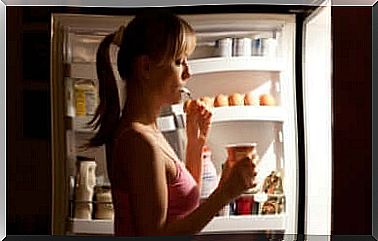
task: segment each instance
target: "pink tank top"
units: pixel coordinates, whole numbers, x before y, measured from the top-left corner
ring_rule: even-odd
[[[192,176],[181,161],[180,161],[176,155],[172,157],[172,152],[169,153],[162,148],[162,153],[174,161],[177,171],[176,176],[172,182],[168,184],[168,204],[167,223],[180,219],[184,217],[194,210],[199,205],[200,195],[197,184]],[[112,183],[112,189],[113,203],[115,211],[114,226],[114,234],[117,236],[136,236],[135,218],[131,208],[128,194],[123,187],[118,187]],[[114,173],[114,177],[119,175]]]

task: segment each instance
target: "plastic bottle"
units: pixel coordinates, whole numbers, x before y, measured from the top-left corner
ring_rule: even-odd
[[[202,161],[203,169],[202,180],[201,195],[201,199],[206,199],[214,190],[217,186],[219,181],[217,174],[216,169],[211,159],[211,152],[208,147],[209,146],[204,146],[202,152]]]

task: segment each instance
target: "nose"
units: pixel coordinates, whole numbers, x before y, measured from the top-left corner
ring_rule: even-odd
[[[185,61],[184,68],[182,75],[182,79],[184,80],[188,80],[191,76],[192,75],[190,69],[189,64],[186,62]]]

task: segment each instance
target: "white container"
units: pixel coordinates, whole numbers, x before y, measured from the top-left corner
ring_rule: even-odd
[[[262,56],[263,54],[263,48],[262,39],[260,38],[256,38],[251,41],[251,55],[254,56]]]
[[[215,56],[220,57],[231,57],[232,55],[232,38],[224,38],[216,41],[216,48],[214,54]]]
[[[203,151],[202,154],[202,159],[203,171],[202,180],[201,195],[201,199],[206,199],[215,189],[218,185],[219,180],[216,171],[216,169],[211,159],[211,151],[205,146]]]
[[[75,200],[78,201],[91,201],[93,200],[94,188],[96,184],[96,177],[95,173],[96,167],[97,166],[95,161],[91,161],[87,160],[89,161],[79,161],[78,164],[78,169],[76,177],[75,196]]]
[[[275,57],[277,54],[277,46],[278,44],[277,39],[273,38],[256,38],[251,41],[251,54],[252,56],[256,56]]]
[[[273,38],[265,38],[260,40],[262,40],[262,55],[268,57],[275,57],[277,54],[277,39]]]
[[[251,45],[252,39],[250,38],[235,38],[233,39],[232,54],[234,56],[251,56]]]

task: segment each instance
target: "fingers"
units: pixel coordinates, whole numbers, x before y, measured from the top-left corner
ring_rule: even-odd
[[[236,163],[236,168],[239,169],[239,172],[243,180],[245,189],[253,188],[257,185],[255,182],[255,178],[257,174],[256,170],[255,172],[256,164],[252,161],[257,158],[254,155],[252,158],[248,157],[246,157]]]
[[[188,121],[198,126],[203,135],[206,135],[211,123],[211,121],[212,113],[204,103],[198,100],[193,100],[187,105],[186,109],[187,117],[187,123]]]
[[[257,160],[255,158],[251,158],[247,156],[248,157],[245,157],[236,163],[240,163],[240,165],[242,165],[246,168],[248,168],[252,170],[253,173],[256,166],[255,161],[253,160]]]

